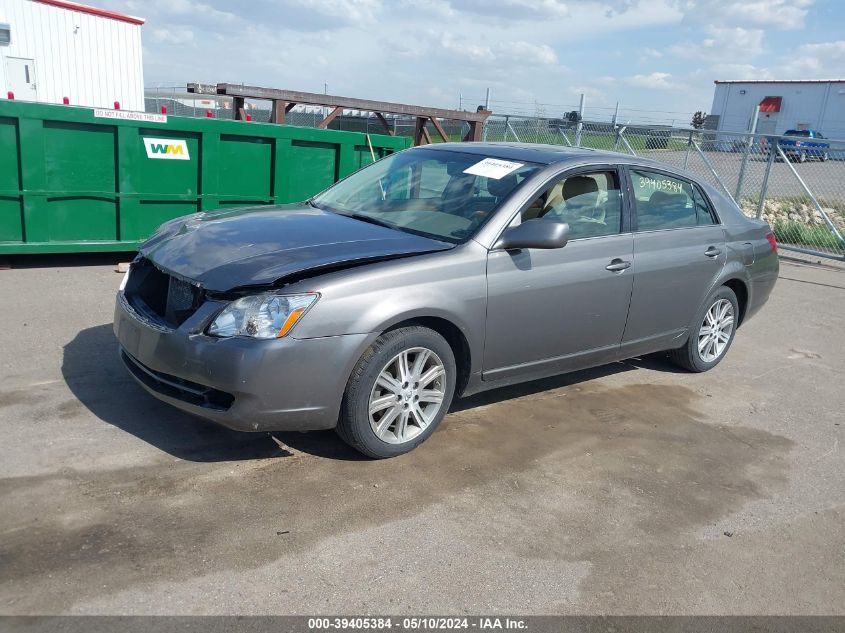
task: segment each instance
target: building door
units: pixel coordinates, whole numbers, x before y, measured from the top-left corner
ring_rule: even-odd
[[[16,99],[27,101],[37,101],[36,79],[34,59],[8,57],[6,61],[7,81],[8,90],[13,92]]]
[[[767,134],[772,135],[776,133],[777,121],[777,116],[764,115],[758,119],[756,131],[759,134]]]

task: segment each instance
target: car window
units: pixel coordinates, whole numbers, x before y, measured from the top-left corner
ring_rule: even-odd
[[[707,225],[718,224],[718,221],[706,197],[699,187],[695,186],[693,190],[693,195],[696,212],[697,225]]]
[[[638,230],[644,231],[668,229],[695,226],[699,224],[697,209],[693,199],[693,185],[687,181],[660,173],[640,170],[631,170],[634,196],[637,214]]]
[[[313,198],[312,204],[326,210],[382,223],[397,229],[458,243],[468,240],[492,215],[494,211],[522,182],[540,168],[539,164],[486,157],[476,154],[436,149],[405,151],[391,155],[355,173]]]
[[[530,204],[522,213],[522,220],[541,219],[552,220],[569,223],[571,239],[618,234],[621,228],[621,198],[618,174],[614,169],[581,173],[565,177],[556,182]]]

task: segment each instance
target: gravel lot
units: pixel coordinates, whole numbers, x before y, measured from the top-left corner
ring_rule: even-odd
[[[845,396],[845,272],[785,264],[770,304],[741,330],[726,361],[708,375],[683,374],[659,358],[637,360],[460,400],[439,431],[417,451],[396,460],[362,461],[329,433],[266,435],[240,435],[188,417],[145,395],[120,366],[111,329],[113,295],[120,280],[112,257],[19,259],[12,270],[0,270],[0,541],[0,614],[83,614],[508,613],[845,614],[845,453],[842,448]]]
[[[812,160],[802,164],[795,162],[790,163],[815,195],[822,200],[822,204],[834,202],[845,203],[845,161],[831,160],[824,162]],[[786,163],[779,161],[773,164],[768,183],[767,196],[772,197],[795,196],[807,197],[806,193]],[[707,151],[705,155],[731,193],[735,193],[743,157],[741,153]],[[760,195],[767,165],[767,157],[752,154],[747,161],[744,179],[743,197]],[[676,151],[645,151],[640,154],[679,168],[683,166],[686,152]],[[715,184],[712,173],[700,156],[693,149],[687,164],[688,170]]]

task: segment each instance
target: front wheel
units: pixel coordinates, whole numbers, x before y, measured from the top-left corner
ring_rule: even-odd
[[[808,155],[807,157],[807,152],[803,151],[798,154],[797,161],[800,163],[806,163],[807,161]]]
[[[829,158],[829,153],[827,152],[822,152],[820,159],[821,162],[826,162]]]
[[[343,440],[361,453],[374,458],[388,458],[408,452],[426,440],[435,430],[447,413],[454,394],[456,378],[456,364],[453,352],[447,341],[435,331],[419,326],[410,326],[387,332],[381,335],[363,355],[353,371],[344,394],[337,431]]]
[[[694,372],[704,372],[716,366],[725,356],[734,338],[738,321],[739,310],[735,293],[729,287],[723,286],[710,295],[696,321],[697,327],[692,331],[686,344],[682,347],[669,352],[670,359],[680,366]]]

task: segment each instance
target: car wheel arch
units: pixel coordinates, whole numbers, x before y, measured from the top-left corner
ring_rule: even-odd
[[[453,352],[458,370],[458,374],[456,378],[455,395],[459,397],[468,384],[472,369],[472,361],[473,357],[470,344],[465,333],[453,320],[440,316],[420,314],[421,315],[407,315],[403,318],[398,318],[385,325],[381,332],[383,333],[409,326],[420,326],[428,328],[438,333],[447,341]]]
[[[739,262],[731,262],[729,261],[716,277],[715,277],[702,298],[698,310],[702,309],[704,304],[713,292],[720,287],[725,286],[730,288],[737,297],[737,301],[739,305],[739,317],[737,327],[741,325],[745,317],[750,299],[750,280],[744,266]],[[698,324],[692,322],[689,326],[690,330]]]
[[[746,314],[749,301],[749,290],[747,281],[738,277],[731,277],[731,278],[723,280],[720,286],[725,286],[731,289],[736,296],[739,312],[737,323],[737,328],[742,325]]]

